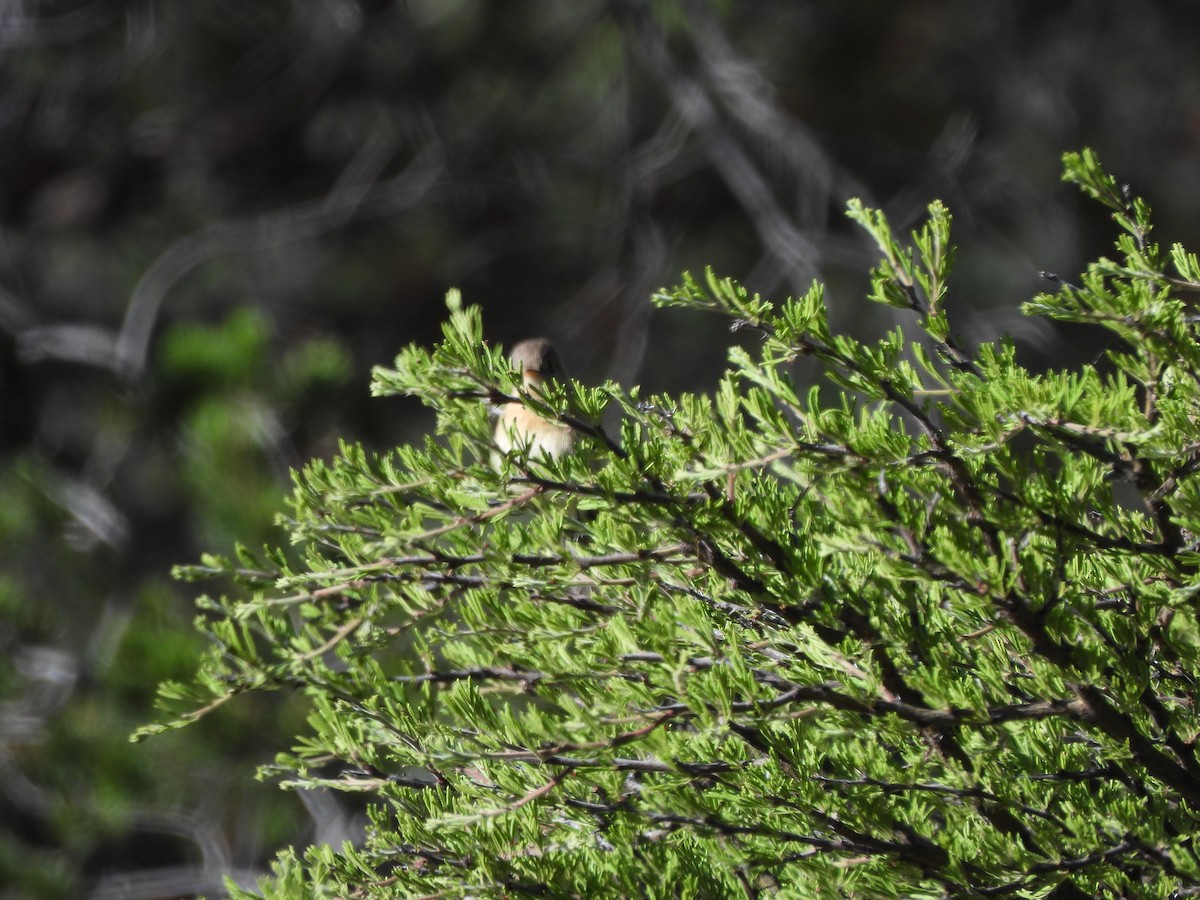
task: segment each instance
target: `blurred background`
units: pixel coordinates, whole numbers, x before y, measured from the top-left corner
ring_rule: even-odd
[[[1087,146],[1155,207],[1158,239],[1200,247],[1200,65],[1195,48],[1200,6],[1183,2],[988,0],[967,4],[886,1],[512,0],[0,0],[0,897],[136,898],[221,895],[224,875],[251,885],[281,846],[353,838],[362,824],[328,796],[285,794],[252,776],[302,725],[304,709],[289,697],[245,698],[193,728],[132,746],[128,733],[150,720],[156,683],[189,676],[200,642],[191,629],[196,588],[171,582],[170,566],[281,539],[271,522],[287,491],[289,467],[334,452],[339,436],[382,450],[425,432],[432,420],[413,404],[368,398],[369,370],[408,343],[435,341],[449,286],[483,308],[491,340],[504,344],[541,332],[560,344],[573,376],[673,391],[711,389],[732,338],[721,320],[650,308],[650,292],[706,265],[776,299],[825,281],[836,326],[870,338],[894,322],[862,299],[875,251],[842,214],[852,195],[884,208],[898,229],[914,226],[933,197],[950,204],[960,251],[949,304],[964,343],[1013,336],[1028,366],[1079,364],[1097,356],[1091,337],[1022,318],[1018,304],[1049,285],[1040,269],[1072,277],[1116,236],[1104,212],[1059,182],[1061,152]]]

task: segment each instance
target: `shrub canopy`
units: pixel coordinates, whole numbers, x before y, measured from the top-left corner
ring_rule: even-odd
[[[874,344],[830,332],[821,287],[774,304],[710,273],[656,297],[659,304],[720,313],[754,337],[755,353],[737,348],[714,395],[641,396],[637,390],[569,383],[530,395],[483,336],[480,314],[453,294],[441,345],[409,348],[375,378],[375,393],[417,395],[437,413],[437,436],[374,459],[353,445],[300,471],[286,524],[294,550],[207,558],[187,575],[229,575],[250,588],[203,602],[198,625],[213,640],[194,684],[163,686],[171,726],[187,723],[244,691],[299,690],[311,700],[310,730],[261,773],[296,789],[324,787],[367,796],[371,822],[361,846],[284,852],[266,896],[503,896],[1162,896],[1200,881],[1194,842],[1200,798],[1197,706],[1196,535],[1200,533],[1200,351],[1187,298],[1200,288],[1197,256],[1151,242],[1148,206],[1119,187],[1088,152],[1066,156],[1066,176],[1110,208],[1121,231],[1117,254],[1026,305],[1028,312],[1108,330],[1112,349],[1079,371],[1028,372],[1009,343],[962,347],[949,329],[950,214],[936,201],[910,243],[894,236],[882,214],[852,202],[850,212],[880,247],[870,298],[910,312],[917,339],[896,330]],[[494,468],[489,404],[516,400],[577,430],[577,451],[549,462],[515,452]],[[797,359],[817,360],[821,378],[804,390],[792,375]]]

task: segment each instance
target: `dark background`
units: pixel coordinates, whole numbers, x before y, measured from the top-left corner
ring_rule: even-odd
[[[835,325],[869,338],[895,321],[862,299],[874,251],[842,214],[852,195],[886,209],[897,229],[912,227],[935,196],[951,206],[960,253],[949,304],[965,343],[1012,335],[1028,366],[1074,365],[1097,357],[1093,336],[1022,318],[1018,305],[1047,286],[1039,269],[1072,277],[1116,236],[1104,212],[1059,182],[1061,152],[1087,146],[1155,207],[1159,240],[1200,246],[1200,73],[1195,46],[1200,10],[1194,3],[1026,2],[646,2],[587,0],[249,0],[43,2],[0,4],[0,897],[219,895],[223,874],[251,884],[282,845],[353,838],[361,823],[332,797],[286,794],[252,776],[302,725],[303,707],[286,696],[234,703],[198,727],[131,746],[128,733],[150,719],[155,684],[188,676],[200,643],[190,630],[196,588],[171,581],[170,566],[280,539],[271,519],[283,506],[290,466],[335,452],[339,436],[382,450],[426,431],[431,418],[405,401],[369,399],[369,370],[408,343],[435,341],[449,286],[483,307],[490,338],[505,345],[538,332],[557,340],[574,375],[672,391],[711,389],[733,338],[718,319],[650,308],[649,294],[708,264],[772,298],[803,292],[815,277],[827,283]]]

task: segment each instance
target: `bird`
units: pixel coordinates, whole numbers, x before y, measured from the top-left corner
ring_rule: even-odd
[[[572,429],[566,424],[545,418],[518,401],[508,401],[501,406],[494,433],[495,445],[500,454],[506,454],[517,448],[524,448],[532,456],[541,456],[555,459],[565,455],[571,451],[574,439]],[[541,394],[546,381],[565,379],[565,372],[560,356],[549,340],[542,338],[530,338],[519,342],[510,351],[509,360],[514,370],[521,374],[523,390],[532,394]]]

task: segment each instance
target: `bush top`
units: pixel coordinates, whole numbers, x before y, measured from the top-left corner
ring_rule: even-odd
[[[719,313],[758,337],[756,353],[737,348],[714,395],[643,396],[635,389],[550,382],[532,391],[483,338],[480,313],[452,292],[442,344],[408,348],[374,379],[374,392],[417,395],[438,413],[437,435],[374,459],[353,445],[296,473],[287,549],[209,558],[183,575],[228,575],[248,588],[205,600],[199,625],[213,640],[194,684],[163,686],[171,725],[185,724],[244,691],[291,689],[311,698],[310,729],[262,773],[300,790],[324,786],[368,796],[372,821],[361,846],[283,854],[267,896],[652,896],[1164,896],[1200,880],[1192,839],[1200,797],[1195,698],[1200,359],[1188,298],[1200,285],[1196,255],[1150,242],[1150,209],[1116,184],[1089,151],[1065,157],[1066,176],[1110,208],[1121,231],[1117,255],[1026,305],[1027,312],[1098,326],[1114,336],[1104,359],[1075,371],[1028,372],[1009,343],[964,348],[950,329],[951,215],[937,202],[908,242],[896,237],[882,214],[853,201],[848,211],[880,248],[869,297],[912,314],[916,339],[898,329],[873,344],[830,331],[821,289],[774,304],[708,272],[656,297],[658,304]],[[574,452],[551,459],[519,449],[497,458],[489,409],[516,403],[575,432]],[[802,356],[818,361],[822,377],[805,388],[792,375]]]

